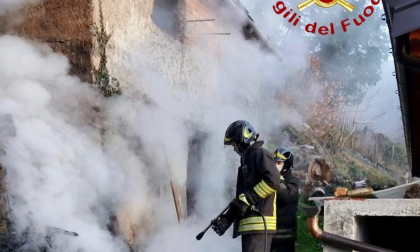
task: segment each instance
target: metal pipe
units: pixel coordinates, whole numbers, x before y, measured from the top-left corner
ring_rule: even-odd
[[[215,21],[215,19],[198,19],[194,20],[188,20],[185,22],[208,22]]]
[[[313,236],[317,239],[321,236],[323,232],[320,228],[318,224],[318,217],[314,218],[308,218],[308,227],[311,234]]]
[[[395,251],[383,248],[366,243],[355,240],[350,239],[329,233],[322,230],[319,226],[319,220],[318,216],[321,211],[321,207],[313,207],[309,208],[304,208],[308,215],[308,228],[312,236],[313,236],[317,239],[329,244],[348,249],[350,249],[362,252],[395,252]]]
[[[231,35],[231,33],[202,33],[205,35]]]

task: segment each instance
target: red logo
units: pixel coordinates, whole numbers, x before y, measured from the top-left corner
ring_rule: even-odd
[[[307,0],[296,6],[300,12],[313,4],[325,8],[329,8],[337,4],[338,4],[347,10],[351,12],[354,10],[354,6],[345,0]],[[350,18],[345,19],[340,22],[343,33],[348,31],[348,27],[353,25],[358,27],[363,24],[366,20],[366,18],[370,17],[374,12],[373,6],[380,4],[380,0],[370,0],[372,5],[368,5],[364,10],[362,14],[352,20],[353,22],[350,21]],[[295,26],[299,24],[301,16],[292,10],[287,8],[283,1],[278,1],[272,7],[274,12],[278,15],[289,20],[287,21]],[[335,34],[336,28],[332,22],[327,26],[318,26],[317,22],[312,23],[305,24],[305,31],[312,34],[318,33],[321,35]]]
[[[344,0],[308,0],[298,5],[298,10],[301,11],[306,8],[315,3],[317,5],[324,8],[329,8],[336,5],[337,4],[341,5],[342,7],[351,12],[354,10],[354,6],[346,1]]]

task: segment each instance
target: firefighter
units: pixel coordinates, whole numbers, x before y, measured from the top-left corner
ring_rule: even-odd
[[[265,244],[268,252],[271,244],[272,236],[276,230],[276,215],[275,204],[276,192],[279,188],[280,184],[280,174],[276,167],[273,159],[270,153],[262,147],[264,141],[257,141],[259,135],[248,121],[240,120],[234,122],[227,128],[224,139],[224,145],[231,145],[236,153],[241,156],[241,165],[238,170],[236,190],[236,198],[233,204],[228,211],[213,223],[213,228],[219,236],[223,235],[233,222],[233,239],[241,235],[242,247],[242,252],[262,252]],[[267,230],[265,230],[263,219],[259,213],[265,217]],[[267,231],[267,245],[265,242],[265,231]]]
[[[280,147],[273,152],[272,155],[275,161],[276,166],[281,175],[280,180],[280,188],[277,192],[276,204],[277,218],[277,228],[276,232],[273,236],[270,252],[295,252],[295,245],[297,230],[297,212],[299,196],[299,181],[292,173],[294,155],[292,151],[285,147]]]

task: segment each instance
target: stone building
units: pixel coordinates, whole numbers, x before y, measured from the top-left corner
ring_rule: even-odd
[[[69,60],[71,66],[70,74],[90,83],[95,83],[100,62],[106,59],[106,66],[110,77],[126,89],[137,95],[138,99],[143,99],[162,106],[149,95],[157,87],[162,88],[181,105],[191,107],[190,115],[174,114],[187,122],[196,133],[189,139],[185,139],[189,148],[176,162],[177,169],[184,171],[174,179],[178,189],[180,204],[184,217],[192,211],[196,186],[188,177],[193,177],[201,168],[201,150],[203,143],[199,138],[207,133],[196,129],[201,126],[196,122],[212,115],[200,114],[200,108],[196,108],[184,97],[186,92],[198,99],[212,99],[219,96],[218,86],[222,83],[234,82],[241,83],[242,88],[247,91],[240,101],[252,120],[257,118],[257,104],[259,100],[260,78],[257,71],[234,71],[225,67],[222,57],[232,48],[225,48],[225,44],[231,44],[238,40],[248,40],[249,46],[258,50],[262,48],[275,57],[282,57],[268,39],[259,31],[243,6],[236,0],[221,1],[201,0],[149,0],[135,1],[95,0],[43,0],[27,6],[2,18],[0,25],[0,33],[14,34],[47,44],[56,52],[64,54]],[[110,37],[106,45],[106,54],[101,56],[97,33],[102,28]],[[162,108],[171,114],[171,108]],[[195,118],[194,122],[188,119]]]

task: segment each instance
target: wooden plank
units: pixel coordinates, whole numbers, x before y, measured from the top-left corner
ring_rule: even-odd
[[[176,211],[179,224],[183,219],[183,217],[181,208],[179,200],[179,196],[176,184],[174,183],[173,178],[172,167],[169,161],[169,160],[164,143],[163,145],[164,151],[167,164],[168,171],[170,183],[171,185],[171,189],[174,201]]]

